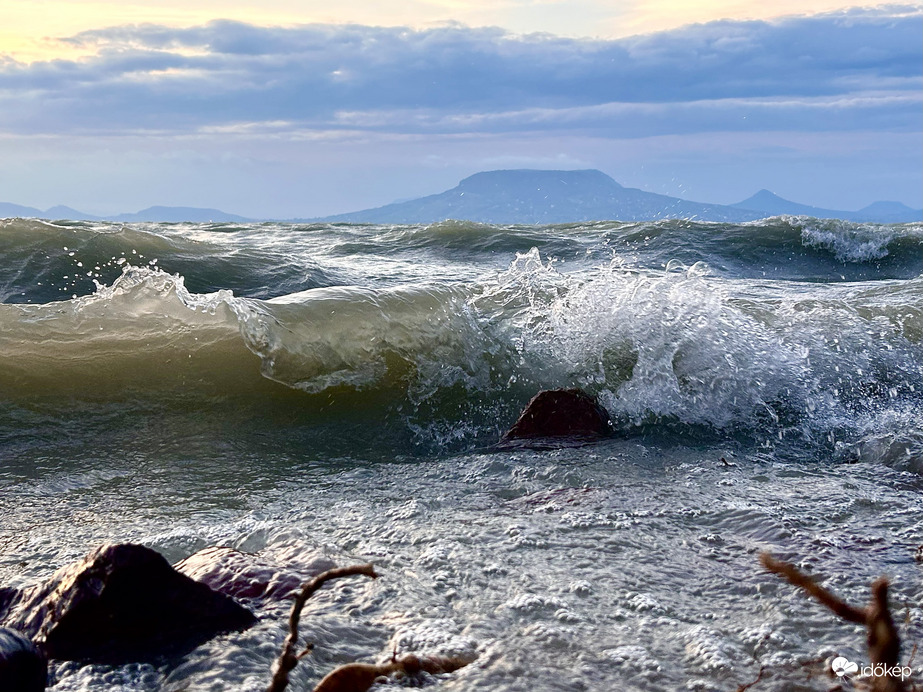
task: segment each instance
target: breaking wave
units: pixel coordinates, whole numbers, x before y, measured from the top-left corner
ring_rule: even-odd
[[[506,269],[467,283],[442,279],[376,288],[347,285],[311,288],[267,299],[237,296],[227,288],[201,294],[188,290],[184,276],[126,262],[112,284],[96,283],[93,293],[38,305],[0,304],[0,381],[7,400],[96,400],[246,401],[257,410],[263,400],[286,406],[295,400],[309,412],[334,399],[371,415],[388,410],[419,437],[430,442],[480,443],[494,439],[530,395],[542,388],[580,385],[600,396],[620,430],[707,430],[831,445],[847,440],[859,421],[919,402],[923,388],[923,279],[847,283],[775,282],[724,277],[700,261],[688,266],[675,259],[659,270],[645,268],[617,254],[608,262],[566,272],[535,249],[519,254]]]

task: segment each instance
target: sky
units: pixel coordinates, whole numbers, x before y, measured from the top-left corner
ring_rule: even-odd
[[[0,0],[0,200],[46,209],[59,203],[98,215],[136,211],[151,205],[212,207],[254,218],[312,217],[360,209],[443,191],[477,171],[509,168],[600,169],[624,185],[702,202],[735,203],[765,187],[792,201],[850,211],[883,199],[923,208],[923,5],[846,4],[832,0],[753,2],[749,0],[405,0],[343,0],[338,4],[290,0],[134,0]]]

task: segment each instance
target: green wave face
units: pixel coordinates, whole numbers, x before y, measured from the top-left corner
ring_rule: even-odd
[[[1,228],[6,302],[0,306],[0,388],[8,407],[94,404],[132,410],[219,406],[244,429],[258,430],[281,417],[324,444],[361,419],[370,422],[366,433],[349,437],[358,445],[393,445],[403,451],[469,448],[495,441],[531,394],[548,387],[581,386],[598,395],[624,433],[773,436],[821,449],[857,430],[874,430],[884,415],[904,415],[923,394],[921,339],[923,332],[923,231],[919,225],[873,226],[787,217],[736,226],[682,222],[498,228],[464,222],[408,227],[53,224],[11,219]],[[373,433],[374,423],[388,427],[389,435]]]

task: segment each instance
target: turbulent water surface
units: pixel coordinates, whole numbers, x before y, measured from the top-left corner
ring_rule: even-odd
[[[497,227],[450,221],[430,226],[126,224],[0,220],[0,584],[25,587],[105,541],[136,541],[152,546],[174,561],[208,545],[230,545],[293,566],[321,557],[340,564],[373,560],[382,579],[341,583],[308,605],[303,623],[316,651],[295,670],[294,689],[307,689],[339,662],[388,659],[392,653],[478,654],[474,665],[427,682],[439,690],[732,690],[766,672],[753,690],[827,690],[823,661],[836,653],[865,664],[864,635],[758,568],[762,549],[796,562],[858,605],[876,576],[889,574],[907,657],[923,631],[923,567],[913,559],[923,528],[923,224],[866,225],[779,216],[743,225],[666,222]],[[261,624],[246,633],[221,637],[184,657],[120,667],[53,664],[53,690],[262,690],[284,634],[285,603],[255,604]],[[497,449],[494,444],[537,390],[576,385],[598,396],[611,415],[616,435],[598,444]]]

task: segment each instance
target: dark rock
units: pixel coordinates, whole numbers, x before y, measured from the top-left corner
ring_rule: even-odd
[[[207,585],[217,591],[235,598],[280,600],[288,598],[313,576],[336,565],[328,559],[317,560],[296,571],[260,556],[226,547],[210,547],[196,553],[175,564],[177,571]]]
[[[9,611],[12,606],[20,596],[20,591],[17,589],[6,587],[0,587],[0,622],[4,621]]]
[[[182,654],[222,632],[244,630],[256,622],[255,616],[232,599],[174,570],[160,554],[144,546],[129,544],[109,544],[99,548],[80,561],[58,570],[42,585],[21,591],[2,623],[19,630],[31,638],[50,658],[111,663],[148,660],[164,655]]]
[[[593,438],[608,435],[611,431],[611,423],[607,412],[595,399],[580,389],[543,390],[529,402],[517,421],[504,436],[502,441],[541,438]]]
[[[47,682],[47,659],[30,640],[15,630],[0,627],[0,692],[40,692],[45,690]]]

